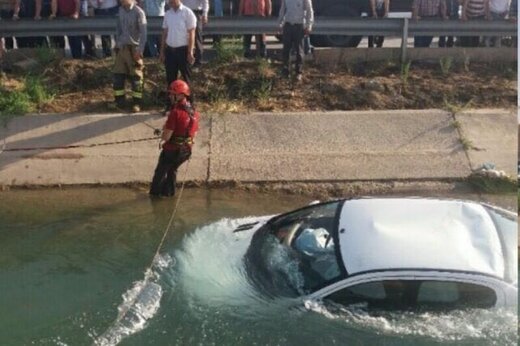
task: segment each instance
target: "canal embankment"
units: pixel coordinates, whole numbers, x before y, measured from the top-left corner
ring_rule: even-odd
[[[464,180],[484,164],[490,164],[512,176],[517,175],[517,116],[515,110],[497,109],[466,110],[455,112],[434,109],[430,110],[305,112],[291,113],[203,114],[191,161],[180,169],[179,180],[197,184],[217,185],[228,184],[335,184],[364,182],[375,187],[392,182],[435,182]],[[66,114],[32,115],[15,118],[0,130],[0,187],[85,185],[140,184],[149,182],[159,154],[158,139],[154,139],[153,128],[160,128],[166,119],[162,115],[155,113],[143,113],[135,115],[124,114],[76,115]]]

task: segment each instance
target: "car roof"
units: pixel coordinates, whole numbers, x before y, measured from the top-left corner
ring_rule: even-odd
[[[371,271],[408,269],[427,270],[433,269],[453,271],[476,272],[501,278],[504,278],[504,258],[499,237],[492,219],[484,207],[474,202],[417,198],[372,198],[355,200],[346,200],[342,208],[339,221],[339,241],[342,260],[349,275]]]

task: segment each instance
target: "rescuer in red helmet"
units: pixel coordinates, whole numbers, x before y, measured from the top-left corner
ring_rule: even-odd
[[[176,175],[178,167],[184,162],[190,158],[193,144],[193,139],[199,127],[199,114],[188,101],[190,94],[190,89],[187,83],[181,80],[174,80],[169,87],[169,95],[171,104],[171,108],[166,122],[163,128],[160,146],[162,149],[154,175],[149,193],[152,196],[173,196],[175,192]]]

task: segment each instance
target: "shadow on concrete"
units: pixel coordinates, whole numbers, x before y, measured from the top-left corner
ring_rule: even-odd
[[[56,147],[62,147],[78,143],[84,140],[142,123],[149,127],[151,126],[143,122],[157,117],[157,115],[147,114],[145,115],[125,115],[109,117],[101,117],[96,121],[87,124],[41,136],[6,143],[5,149],[35,148],[34,150],[20,151],[15,155],[11,152],[5,152],[0,157],[0,169],[20,160],[29,158],[53,149],[39,149],[37,148]],[[40,127],[48,126],[63,120],[70,119],[70,116],[57,115],[57,116],[34,117],[35,122],[19,122],[27,124],[14,129],[14,133],[7,131],[5,138],[21,132],[33,130]],[[151,127],[150,129],[150,138],[153,135]],[[9,153],[12,155],[5,155]]]
[[[442,120],[414,136],[408,142],[401,145],[396,148],[398,149],[402,149],[409,146],[413,145],[413,143],[429,133],[436,132],[444,134],[455,134],[456,137],[460,139],[460,135],[454,127],[450,124],[446,124],[446,122]],[[460,151],[464,151],[462,144],[458,141],[453,144],[450,148],[451,149],[450,154],[454,154]]]

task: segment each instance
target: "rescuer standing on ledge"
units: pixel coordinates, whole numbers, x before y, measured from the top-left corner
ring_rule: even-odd
[[[199,121],[200,115],[192,106],[188,100],[190,93],[190,89],[187,83],[181,80],[177,80],[170,83],[169,92],[170,100],[172,106],[166,122],[163,128],[160,146],[162,149],[154,175],[149,193],[151,196],[162,197],[173,196],[175,193],[176,176],[177,170],[181,164],[190,158],[193,144],[193,139],[199,127]]]

